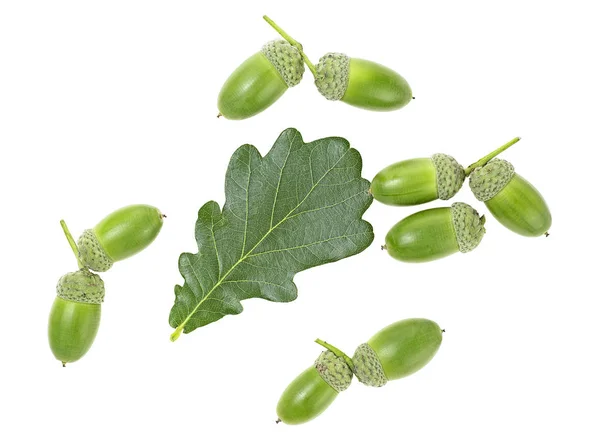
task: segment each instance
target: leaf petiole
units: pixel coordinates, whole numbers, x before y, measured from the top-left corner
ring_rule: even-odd
[[[170,340],[171,342],[175,342],[180,336],[182,333],[184,329],[185,323],[187,323],[187,321],[177,327],[175,331],[170,335]]]

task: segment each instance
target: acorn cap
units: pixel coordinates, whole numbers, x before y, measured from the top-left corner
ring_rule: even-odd
[[[489,200],[501,191],[508,184],[515,174],[514,167],[507,161],[500,159],[494,159],[486,164],[485,166],[476,168],[472,173],[469,180],[469,185],[473,193],[478,200],[484,202]]]
[[[436,179],[439,199],[443,200],[447,200],[453,197],[461,188],[465,178],[465,172],[463,167],[452,157],[448,155],[438,153],[431,156],[436,172]]]
[[[319,356],[315,362],[315,367],[324,381],[328,383],[332,388],[339,392],[346,390],[350,386],[353,374],[350,368],[343,359],[337,356],[332,351],[324,351]]]
[[[301,80],[305,69],[302,57],[298,50],[285,40],[275,40],[265,44],[260,50],[277,70],[289,88],[298,84]]]
[[[80,269],[79,271],[68,273],[62,276],[59,280],[57,286],[57,295],[63,299],[71,301],[84,303],[99,304],[103,302],[105,293],[104,283],[100,277],[96,274],[91,272],[86,269]]]
[[[485,224],[485,216],[480,217],[477,211],[468,204],[460,202],[452,203],[451,209],[452,221],[460,252],[466,253],[476,248],[482,239],[485,232],[484,222]]]
[[[111,268],[113,264],[112,260],[108,255],[98,240],[93,230],[88,229],[83,232],[78,241],[77,244],[80,259],[83,264],[90,269],[97,272],[104,272]]]
[[[328,53],[320,58],[319,62],[315,67],[316,69],[315,84],[322,95],[329,100],[339,100],[343,98],[349,83],[349,67],[350,59],[347,55],[340,53]]]
[[[386,384],[388,380],[386,376],[382,365],[376,353],[370,345],[366,343],[362,343],[356,350],[352,359],[354,366],[354,373],[360,382],[366,385],[376,387],[380,387]]]

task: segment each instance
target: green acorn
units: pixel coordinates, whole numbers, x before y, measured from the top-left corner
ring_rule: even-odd
[[[379,111],[390,111],[402,108],[412,100],[412,91],[406,80],[396,72],[378,63],[358,58],[352,58],[342,53],[326,53],[316,66],[315,84],[322,95],[329,100],[340,100],[350,105],[365,109]]]
[[[438,199],[447,200],[453,197],[461,188],[465,179],[475,167],[482,166],[494,157],[507,149],[521,139],[517,137],[500,147],[469,167],[465,169],[451,156],[444,154],[435,154],[430,158],[420,158],[401,161],[393,164],[385,168],[374,177],[371,184],[370,191],[375,199],[387,205],[408,206],[426,203]]]
[[[114,262],[122,260],[139,252],[152,243],[162,228],[164,216],[157,208],[147,205],[130,205],[113,212],[100,221],[93,229],[85,230],[78,240],[79,257],[84,266],[96,272],[104,272],[111,268]]]
[[[406,206],[421,204],[438,199],[447,200],[453,197],[461,188],[465,177],[464,168],[452,157],[445,154],[435,154],[430,158],[424,158],[410,159],[395,163],[385,168],[374,177],[371,184],[370,191],[375,199],[387,205]]]
[[[276,40],[265,44],[261,50],[246,60],[231,74],[222,87],[219,94],[217,105],[221,116],[234,120],[246,119],[259,113],[266,109],[282,96],[288,88],[295,86],[301,81],[305,67],[300,52],[286,41],[282,40]]]
[[[344,391],[350,386],[353,374],[347,363],[331,351],[323,351],[312,367],[308,368],[294,380],[290,384],[284,391],[277,405],[276,411],[278,416],[278,422],[294,425],[310,421],[319,415],[333,402],[340,392]]]
[[[421,211],[413,214],[405,218],[392,227],[386,236],[384,247],[393,258],[406,262],[426,262],[445,257],[457,252],[465,253],[473,250],[478,246],[485,233],[485,216],[479,217],[478,212],[466,203],[457,202],[448,207],[434,208]]]
[[[417,371],[426,365],[434,357],[442,342],[442,331],[436,323],[430,320],[417,318],[403,320],[388,326],[377,333],[367,342],[358,347],[352,359],[354,366],[354,373],[360,382],[369,386],[380,387],[386,384],[390,380],[400,379]]]
[[[99,327],[101,314],[101,304],[104,299],[105,292],[103,280],[97,275],[85,269],[81,269],[75,272],[69,273],[61,277],[57,285],[57,295],[51,309],[48,326],[48,336],[50,347],[55,357],[64,365],[78,360],[86,354],[92,345]]]
[[[484,166],[476,168],[470,176],[469,184],[476,198],[484,202],[494,217],[503,225],[514,232],[524,236],[535,237],[547,234],[552,222],[551,213],[544,199],[538,190],[530,183],[519,175],[515,173],[514,168],[509,162],[499,159],[494,159]]]

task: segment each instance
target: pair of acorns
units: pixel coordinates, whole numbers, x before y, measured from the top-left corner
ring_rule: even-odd
[[[388,326],[379,331],[366,343],[361,344],[356,350],[352,358],[334,346],[319,339],[315,341],[326,349],[317,359],[314,364],[299,375],[290,383],[281,396],[277,405],[278,422],[295,425],[307,422],[322,414],[342,391],[346,390],[350,385],[354,375],[363,384],[374,387],[381,387],[391,380],[396,380],[412,374],[424,367],[436,354],[441,344],[443,330],[433,321],[421,318],[413,318],[399,321]]]
[[[99,327],[101,314],[101,304],[104,300],[105,291],[103,279],[91,271],[104,272],[111,268],[114,262],[122,260],[141,251],[153,242],[162,227],[164,216],[157,208],[146,205],[130,205],[109,214],[92,229],[85,230],[77,242],[75,242],[63,220],[61,224],[78,262],[79,270],[66,274],[59,279],[57,286],[57,294],[50,313],[48,329],[49,344],[54,356],[64,365],[76,361],[85,355],[92,345]]]
[[[542,196],[533,185],[516,173],[513,166],[507,160],[491,159],[521,139],[517,137],[465,169],[453,157],[443,154],[435,154],[430,158],[421,158],[402,161],[385,168],[374,177],[370,190],[375,199],[385,204],[399,206],[413,206],[438,199],[447,200],[454,196],[462,186],[465,178],[469,176],[469,185],[476,198],[484,202],[491,213],[499,222],[512,231],[524,236],[535,237],[548,234],[552,219],[548,206]],[[407,262],[425,262],[441,258],[457,252],[469,252],[478,246],[485,232],[485,216],[480,217],[477,211],[466,203],[456,202],[450,207],[434,208],[418,212],[405,218],[392,227],[386,236],[384,247],[393,258]]]
[[[405,79],[393,70],[371,61],[349,57],[340,53],[329,53],[322,57],[317,65],[313,65],[303,51],[302,45],[292,38],[267,17],[263,16],[265,20],[286,39],[269,42],[264,45],[261,51],[250,57],[233,72],[223,85],[218,97],[219,116],[235,120],[246,119],[263,111],[280,98],[286,90],[298,84],[303,76],[306,64],[313,74],[316,86],[320,93],[329,100],[338,100],[360,108],[378,111],[389,111],[403,108],[412,98],[412,91]]]

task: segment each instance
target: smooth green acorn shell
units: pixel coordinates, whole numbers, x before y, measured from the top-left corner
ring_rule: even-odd
[[[386,167],[373,178],[370,190],[375,199],[387,205],[404,206],[418,205],[438,199],[447,200],[454,196],[462,186],[465,176],[464,169],[450,156],[443,154],[435,154],[430,158],[420,158],[401,161]]]
[[[504,160],[496,159],[491,161],[483,167],[475,169],[471,175],[469,183],[472,190],[477,199],[484,202],[494,217],[503,225],[514,232],[524,236],[537,237],[546,234],[551,227],[552,219],[550,211],[544,199],[538,190],[530,183],[514,171],[513,165]]]
[[[50,313],[48,327],[48,338],[50,347],[55,357],[64,364],[75,362],[85,355],[92,345],[99,327],[101,315],[101,303],[104,297],[104,285],[100,277],[86,270],[79,270],[78,272],[68,273],[59,280],[57,287],[57,294]]]
[[[288,88],[297,85],[302,78],[304,71],[304,64],[300,52],[286,41],[282,40],[277,40],[268,43],[257,53],[248,58],[231,74],[222,87],[219,94],[217,104],[220,114],[228,119],[235,120],[246,119],[263,111],[280,98]]]
[[[162,228],[164,215],[156,208],[148,205],[129,205],[110,214],[101,221],[92,229],[84,231],[77,243],[82,263],[92,270],[99,272],[108,271],[114,262],[122,260],[141,251],[153,242]]]
[[[355,373],[358,379],[365,384],[378,387],[385,384],[389,380],[396,380],[407,376],[417,371],[430,362],[437,352],[442,342],[442,331],[438,325],[430,320],[417,318],[403,320],[388,326],[377,333],[364,345],[359,347],[353,357],[353,362],[355,366]],[[380,378],[378,369],[385,373],[385,379]]]
[[[322,57],[316,67],[317,74],[315,78],[315,83],[320,93],[329,100],[340,100],[346,103],[360,108],[378,111],[392,111],[403,107],[412,100],[412,91],[406,80],[396,72],[384,66],[374,62],[357,58],[351,58],[344,54],[336,53],[328,53]]]
[[[425,262],[443,258],[459,251],[465,253],[477,247],[485,232],[484,224],[486,219],[478,215],[477,211],[467,204],[463,203],[453,203],[451,207],[432,208],[415,213],[405,218],[392,227],[386,236],[385,247],[390,255],[396,259],[406,262]]]
[[[276,412],[279,419],[284,423],[293,425],[307,422],[315,418],[325,411],[338,395],[339,393],[324,380],[315,366],[311,366],[290,383],[284,391],[277,404]]]

